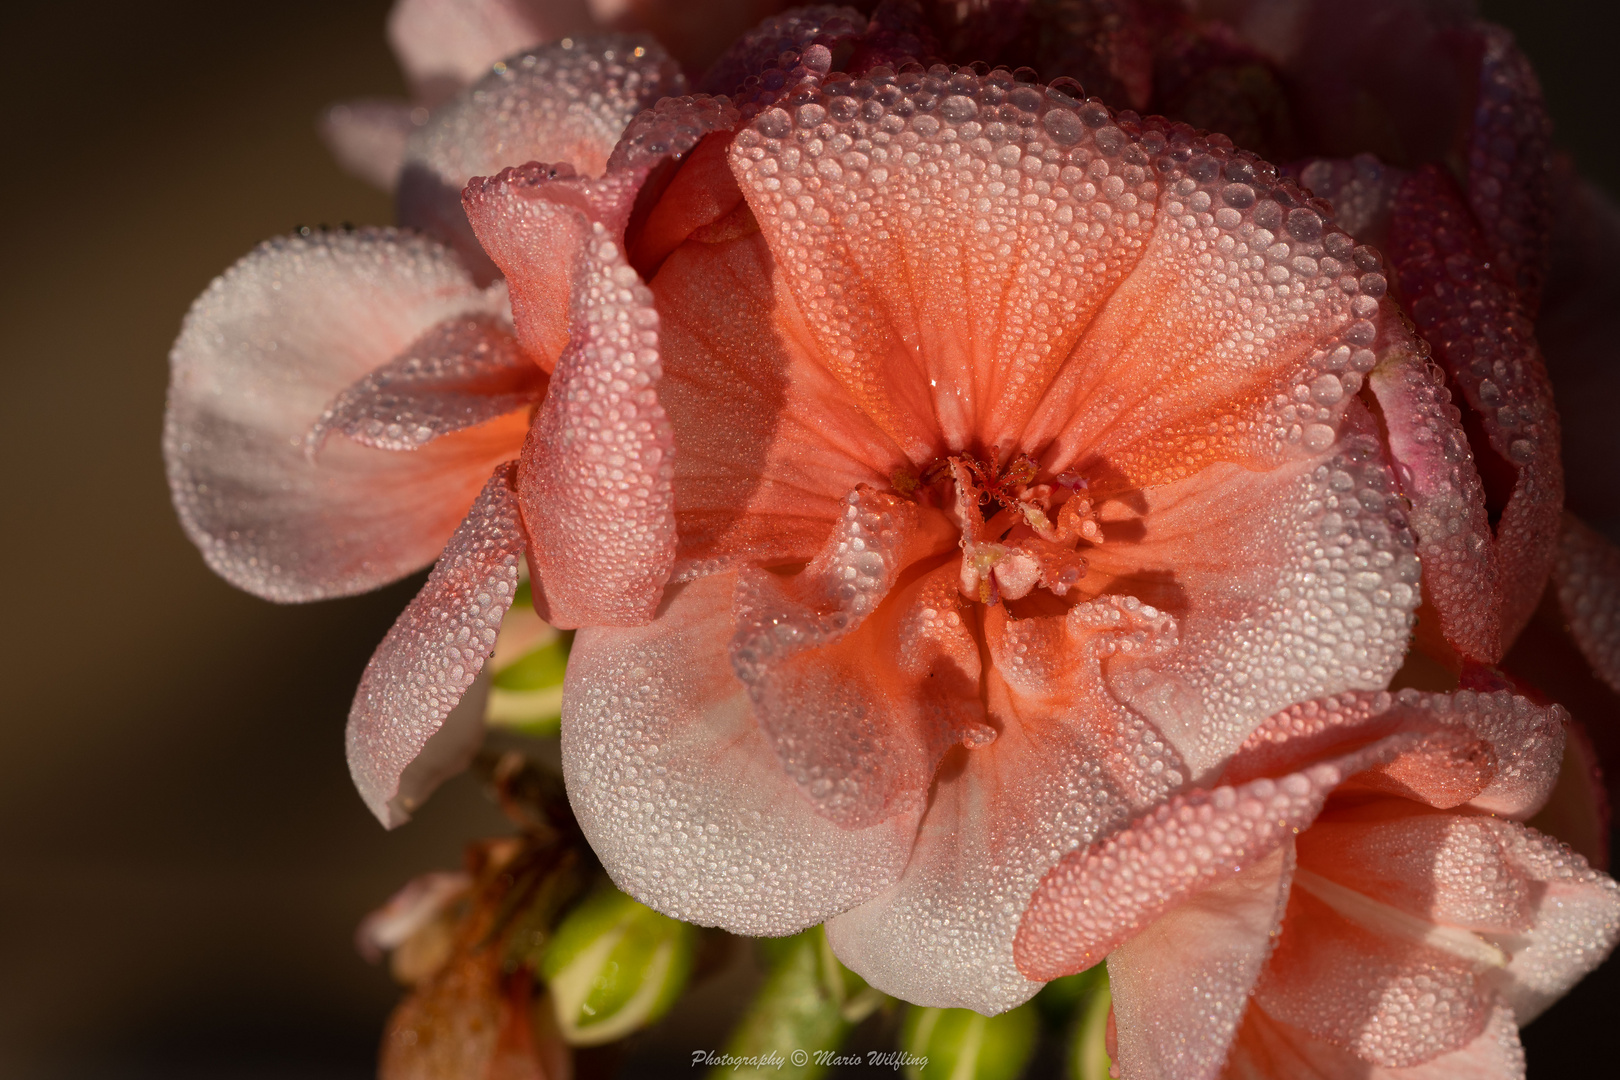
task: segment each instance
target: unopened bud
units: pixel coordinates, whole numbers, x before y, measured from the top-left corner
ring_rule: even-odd
[[[696,934],[695,928],[660,914],[612,888],[593,894],[569,913],[557,928],[543,956],[541,971],[548,984],[562,1035],[571,1044],[583,1047],[616,1040],[654,1021],[671,1007],[684,989],[691,971]]]
[[[1027,1004],[990,1018],[971,1010],[911,1007],[906,1014],[901,1041],[907,1075],[918,1080],[939,1076],[976,1080],[1013,1080],[1021,1074],[1035,1048],[1039,1025],[1035,1007]]]
[[[573,634],[561,632],[541,619],[533,608],[531,588],[527,580],[518,586],[511,608],[504,617],[489,665],[492,676],[485,712],[487,725],[508,728],[533,736],[556,735],[560,726],[562,687]]]

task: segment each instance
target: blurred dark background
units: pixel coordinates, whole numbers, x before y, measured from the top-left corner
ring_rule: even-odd
[[[357,919],[415,872],[458,864],[465,839],[506,829],[473,780],[450,783],[406,829],[384,833],[351,790],[342,751],[342,725],[361,666],[418,582],[354,600],[281,608],[236,592],[206,570],[170,513],[158,447],[169,344],[192,297],[257,241],[303,224],[388,222],[389,199],[338,172],[313,133],[317,110],[336,99],[403,92],[382,35],[387,1],[235,4],[150,0],[144,3],[11,4],[0,18],[4,92],[0,317],[3,590],[6,617],[0,667],[0,1077],[368,1077],[394,985],[352,950]],[[1620,191],[1620,144],[1612,135],[1620,82],[1614,50],[1620,14],[1608,3],[1532,3],[1484,2],[1484,14],[1512,28],[1540,71],[1564,147],[1610,192]],[[1599,1075],[1614,1061],[1620,965],[1611,963],[1526,1032],[1532,1076]]]

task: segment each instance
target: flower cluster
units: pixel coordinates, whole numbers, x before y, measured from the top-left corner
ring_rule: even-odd
[[[389,25],[418,99],[337,106],[325,126],[341,161],[397,192],[401,229],[298,233],[261,245],[198,298],[175,345],[165,448],[176,509],[211,566],[235,584],[278,602],[348,595],[435,566],[366,669],[348,724],[348,760],[365,803],[391,828],[473,755],[485,736],[484,692],[509,608],[560,675],[555,627],[575,631],[561,698],[561,758],[572,816],[615,885],[659,913],[741,934],[778,937],[825,923],[825,943],[870,986],[921,1006],[1006,1013],[1054,979],[1108,962],[1113,1059],[1125,1077],[1520,1075],[1519,1029],[1605,957],[1620,935],[1620,897],[1592,814],[1584,856],[1526,824],[1555,794],[1600,808],[1587,744],[1558,704],[1498,667],[1552,580],[1578,646],[1620,689],[1620,552],[1564,512],[1559,421],[1537,335],[1540,315],[1578,338],[1592,293],[1547,288],[1554,226],[1614,230],[1593,193],[1557,167],[1534,74],[1503,30],[1417,3],[907,2],[791,9],[750,28],[726,5],[701,30],[680,5],[638,2],[598,14],[524,0],[401,0]],[[1403,664],[1442,685],[1399,690]]]

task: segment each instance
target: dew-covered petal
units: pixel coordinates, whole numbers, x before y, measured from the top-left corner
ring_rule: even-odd
[[[1191,897],[1112,952],[1106,960],[1119,1049],[1113,1056],[1123,1075],[1148,1080],[1206,1080],[1219,1076],[1252,988],[1269,953],[1287,898],[1293,863],[1291,847],[1285,843],[1234,876]]]
[[[1483,1030],[1467,1045],[1411,1066],[1392,1068],[1375,1065],[1334,1044],[1313,1038],[1300,1029],[1272,1017],[1253,1005],[1245,1014],[1224,1076],[1237,1080],[1286,1077],[1301,1080],[1524,1080],[1525,1058],[1513,1012],[1504,1002],[1494,1002]]]
[[[1291,703],[1352,689],[1384,687],[1406,653],[1412,611],[1418,603],[1418,568],[1388,468],[1383,464],[1360,405],[1346,433],[1322,456],[1258,473],[1233,464],[1212,465],[1190,479],[1122,494],[1099,505],[1103,543],[1087,550],[1088,568],[1079,590],[1129,593],[1175,615],[1180,625],[1180,643],[1153,661],[1121,664],[1108,673],[1112,692],[1154,725],[1191,766],[1191,778],[1205,777],[1239,747],[1261,721]]]
[[[826,75],[833,50],[857,41],[868,29],[868,19],[852,8],[822,5],[800,7],[766,18],[734,40],[706,72],[700,86],[704,92],[731,96],[749,118],[801,81],[805,75]],[[826,52],[824,58],[811,50]]]
[[[1490,261],[1496,254],[1447,174],[1429,165],[1406,180],[1396,197],[1385,251],[1399,280],[1400,298],[1459,394],[1467,422],[1478,425],[1472,448],[1484,485],[1487,507],[1493,512],[1501,599],[1501,638],[1504,648],[1517,636],[1538,602],[1554,557],[1563,493],[1559,421],[1547,375],[1523,301],[1498,276]]]
[[[1041,984],[1020,972],[1012,950],[1019,917],[1042,873],[1063,852],[1093,840],[1180,785],[1185,767],[1153,729],[1112,697],[1104,682],[1104,667],[1123,654],[1159,654],[1175,644],[1175,619],[1129,597],[1111,596],[1076,605],[1068,615],[1009,620],[1000,606],[988,609],[985,636],[991,662],[986,674],[989,718],[1000,729],[992,743],[954,749],[944,759],[903,878],[871,900],[827,923],[828,938],[839,958],[874,986],[918,1004],[998,1013],[1029,999]]]
[[[407,139],[426,119],[426,110],[401,100],[383,99],[362,99],[333,105],[320,118],[319,131],[330,152],[345,171],[377,188],[392,192],[405,159]]]
[[[462,249],[471,240],[460,194],[470,179],[533,162],[568,164],[578,175],[601,177],[613,150],[633,118],[662,98],[685,93],[685,79],[663,49],[650,37],[612,34],[568,38],[507,57],[478,81],[441,106],[408,139],[397,199],[401,222],[438,235]]]
[[[1573,516],[1566,513],[1563,520],[1553,572],[1553,580],[1561,610],[1571,635],[1595,673],[1620,694],[1620,548]]]
[[[989,741],[995,734],[984,722],[979,694],[980,660],[969,607],[959,596],[955,563],[942,566],[891,596],[897,578],[921,559],[935,558],[954,549],[958,537],[941,514],[895,496],[861,487],[844,499],[844,511],[824,547],[801,573],[785,580],[765,569],[742,568],[733,604],[737,625],[728,650],[736,676],[747,687],[757,721],[785,770],[820,812],[844,828],[863,828],[895,815],[921,812],[940,756],[956,740]]]
[[[388,18],[387,33],[391,45],[418,99],[432,106],[479,78],[499,59],[591,25],[587,0],[397,0]]]
[[[360,444],[386,450],[415,450],[441,436],[475,426],[533,405],[546,393],[547,377],[511,336],[509,325],[491,316],[469,316],[437,324],[393,360],[363,377],[340,393],[305,437],[310,454],[317,456],[330,434],[339,433]]]
[[[216,280],[193,305],[173,350],[164,443],[170,490],[183,525],[212,568],[234,584],[271,600],[299,601],[364,592],[427,565],[436,557],[495,465],[514,456],[528,423],[520,413],[440,438],[412,454],[390,453],[336,438],[312,461],[305,453],[305,434],[342,391],[401,354],[435,325],[457,318],[500,316],[505,306],[501,291],[480,291],[449,251],[431,241],[389,229],[288,236],[265,243]]]
[[[1433,632],[1425,625],[1430,644],[1441,653],[1449,651],[1481,662],[1494,663],[1503,653],[1501,570],[1487,513],[1484,488],[1457,411],[1440,370],[1417,351],[1393,349],[1369,375],[1369,385],[1378,401],[1390,452],[1396,462],[1401,491],[1411,505],[1411,522],[1423,564],[1423,592],[1438,624]]]
[[[635,628],[588,627],[577,635],[570,657],[562,727],[563,762],[570,800],[587,838],[618,886],[673,917],[749,935],[782,935],[822,921],[880,891],[900,873],[909,856],[917,815],[902,815],[863,829],[843,829],[816,811],[785,771],[754,718],[747,690],[736,678],[725,648],[733,629],[734,572],[678,585],[655,622]]]
[[[403,823],[440,782],[464,767],[482,740],[482,701],[476,702],[470,723],[456,723],[454,713],[494,649],[500,623],[513,598],[526,543],[512,486],[513,468],[508,464],[496,470],[448,544],[424,587],[386,635],[364,672],[348,721],[346,739],[351,775],[367,806],[389,829]]]

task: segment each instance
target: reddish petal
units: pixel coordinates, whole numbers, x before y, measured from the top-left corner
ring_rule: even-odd
[[[704,92],[733,96],[749,118],[809,74],[826,75],[833,51],[859,40],[868,28],[868,19],[852,8],[826,5],[794,9],[765,19],[735,39],[704,75],[701,86]],[[825,62],[819,54],[805,55],[811,48],[825,51]]]
[[[979,694],[980,662],[976,640],[968,628],[974,615],[958,593],[955,562],[935,570],[896,595],[889,595],[899,574],[921,560],[952,551],[958,537],[941,515],[894,496],[859,488],[845,499],[845,512],[822,551],[801,574],[785,581],[767,570],[742,569],[733,606],[738,626],[729,648],[733,667],[753,703],[755,716],[789,776],[823,814],[844,828],[863,828],[895,815],[921,812],[935,768],[946,748],[958,741],[985,742],[995,735],[984,723]]]
[[[1146,1080],[1200,1080],[1219,1076],[1253,986],[1272,947],[1286,901],[1293,868],[1292,854],[1286,844],[1239,873],[1177,906],[1108,956],[1109,985],[1117,1030],[1117,1051],[1112,1055],[1123,1075]]]
[[[393,191],[404,162],[407,140],[426,117],[426,111],[407,102],[387,99],[364,99],[340,104],[330,107],[320,119],[319,130],[323,140],[341,167],[350,174],[385,191]]]
[[[1467,423],[1479,425],[1472,447],[1485,483],[1487,505],[1494,514],[1501,590],[1501,637],[1509,644],[1526,622],[1542,592],[1552,563],[1563,495],[1559,424],[1548,379],[1523,304],[1489,267],[1494,253],[1447,175],[1431,165],[1410,177],[1397,196],[1386,249],[1398,278],[1401,297],[1465,405]],[[1500,657],[1478,656],[1473,658],[1493,663]]]
[[[576,173],[599,178],[621,136],[634,118],[662,98],[685,93],[685,79],[657,42],[645,36],[597,35],[565,39],[512,56],[434,112],[409,139],[398,194],[400,220],[478,253],[461,204],[461,192],[469,180],[533,161],[569,164]]]
[[[591,25],[586,0],[397,0],[388,18],[388,39],[418,98],[431,106],[483,75],[498,59]]]
[[[828,923],[826,932],[839,958],[874,986],[915,1003],[996,1013],[1014,1007],[1040,989],[1013,960],[1019,913],[1043,872],[1059,853],[1092,840],[1124,821],[1133,810],[1153,804],[1181,782],[1184,766],[1153,729],[1112,698],[1103,679],[1104,666],[1121,654],[1160,654],[1175,643],[1174,620],[1128,597],[1106,597],[1074,607],[1066,617],[1008,619],[998,606],[987,617],[989,715],[1001,731],[991,744],[954,750],[944,759],[903,877],[885,892]]]
[[[1620,549],[1572,515],[1564,515],[1553,572],[1553,579],[1560,607],[1571,635],[1595,673],[1612,688],[1620,693]]]
[[[1500,569],[1487,514],[1484,490],[1467,439],[1440,370],[1419,353],[1407,349],[1390,352],[1369,376],[1369,386],[1377,399],[1391,455],[1395,459],[1402,492],[1412,504],[1412,526],[1418,537],[1425,597],[1438,622],[1438,635],[1429,635],[1436,651],[1453,650],[1465,657],[1492,663],[1503,654]]]
[[[622,889],[672,916],[749,935],[781,935],[815,924],[881,890],[901,872],[910,853],[917,816],[903,815],[866,829],[844,830],[818,813],[787,776],[755,720],[747,693],[734,675],[723,645],[732,632],[735,574],[719,574],[676,588],[659,618],[649,626],[626,629],[588,628],[578,634],[570,657],[563,723],[563,758],[570,799],[591,846]]]
[[[311,456],[317,455],[331,432],[338,432],[360,444],[386,450],[415,450],[441,436],[482,424],[537,403],[546,393],[547,377],[521,349],[501,320],[485,316],[446,321],[434,327],[399,356],[343,390],[319,419],[304,440]]]
[[[478,703],[467,723],[457,723],[452,714],[494,650],[499,625],[515,593],[525,540],[511,483],[513,471],[509,464],[497,470],[450,541],[429,579],[378,647],[363,676],[349,718],[346,737],[351,774],[367,806],[389,829],[403,823],[440,782],[464,768],[483,738],[482,705]]]
[[[451,318],[496,316],[505,307],[499,292],[481,292],[447,250],[429,241],[388,230],[298,235],[266,243],[213,283],[195,303],[174,347],[164,445],[171,491],[184,528],[215,570],[234,584],[272,600],[298,601],[363,592],[409,573],[434,560],[496,463],[512,458],[527,423],[521,414],[437,439],[414,454],[395,454],[335,439],[314,462],[302,450],[309,429],[343,390],[399,355],[433,326]]]

